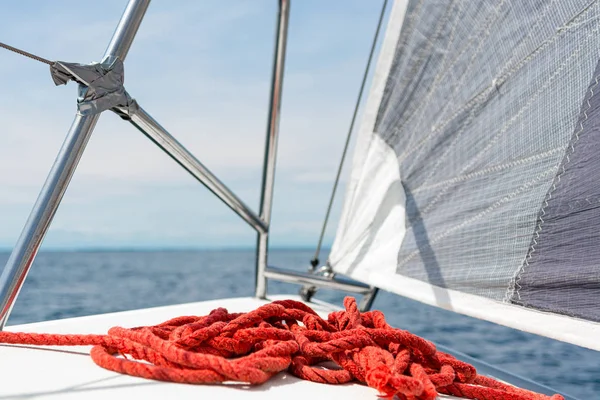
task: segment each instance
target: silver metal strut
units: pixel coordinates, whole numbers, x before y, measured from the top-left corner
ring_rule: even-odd
[[[279,0],[274,60],[273,65],[269,109],[263,169],[260,208],[260,215],[263,221],[270,225],[272,206],[278,136],[279,130],[285,60],[290,10],[290,0]],[[255,296],[259,298],[266,298],[267,280],[265,274],[268,258],[268,232],[258,234],[256,256],[256,271]]]
[[[268,224],[256,214],[238,197],[226,186],[188,150],[180,143],[163,127],[154,119],[140,106],[132,115],[129,115],[127,109],[118,106],[118,115],[126,115],[132,124],[151,140],[159,147],[212,192],[260,234],[268,232]]]
[[[40,193],[18,240],[0,277],[0,331],[4,327],[16,299],[56,212],[98,119],[100,114],[84,116],[77,114]],[[151,0],[130,0],[125,10],[106,50],[103,58],[114,57],[124,60],[128,52]]]
[[[304,272],[291,271],[289,270],[271,266],[266,268],[264,273],[267,278],[273,279],[284,282],[301,285],[312,285],[324,288],[344,291],[357,294],[368,295],[371,291],[371,286],[353,280],[334,277],[330,278]]]

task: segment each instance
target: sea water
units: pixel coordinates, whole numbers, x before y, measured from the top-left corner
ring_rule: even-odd
[[[153,251],[43,252],[39,254],[25,283],[9,321],[9,325],[70,317],[230,297],[252,296],[254,289],[254,252],[250,250],[211,250],[207,251]],[[600,353],[438,309],[381,291],[372,308],[382,310],[392,325],[411,331],[426,338],[583,400],[600,399]],[[311,251],[295,250],[273,250],[270,254],[270,264],[303,271],[312,257]],[[269,282],[269,293],[297,293],[298,286]],[[341,305],[344,293],[323,290],[317,297]],[[9,253],[0,253],[0,265],[5,265]]]

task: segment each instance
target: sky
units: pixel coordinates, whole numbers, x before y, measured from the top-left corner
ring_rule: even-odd
[[[277,5],[276,0],[189,0],[153,0],[125,63],[125,88],[158,121],[254,210],[258,211]],[[314,247],[317,241],[380,10],[380,1],[348,0],[303,0],[292,2],[288,41],[270,242],[272,247]],[[100,118],[41,249],[122,248],[249,248],[255,246],[256,234],[248,225],[138,131],[108,111]],[[55,87],[45,65],[0,49],[0,248],[11,249],[17,239],[73,119],[76,109],[76,84]],[[3,4],[0,16],[0,41],[52,60],[84,63],[99,61],[127,2],[123,0],[85,1],[70,0],[24,0]],[[331,246],[339,218],[349,167],[345,169],[324,245]]]

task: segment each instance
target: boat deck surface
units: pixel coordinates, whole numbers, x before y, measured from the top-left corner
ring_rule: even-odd
[[[44,347],[13,345],[0,345],[0,375],[2,379],[0,386],[0,399],[83,399],[200,399],[223,398],[258,399],[299,399],[342,398],[346,400],[363,399],[378,399],[376,390],[359,384],[327,385],[305,381],[286,373],[280,373],[263,385],[255,386],[244,384],[206,385],[189,385],[154,381],[122,375],[101,368],[94,364],[89,355],[90,347]],[[6,327],[8,331],[60,333],[105,333],[109,328],[117,325],[127,327],[156,324],[177,316],[188,315],[204,315],[218,307],[225,307],[231,312],[251,310],[268,301],[251,298],[233,298],[170,306],[74,318]],[[310,303],[319,314],[325,315],[337,308],[325,303]],[[299,297],[287,296],[273,296],[271,300]],[[455,399],[451,396],[440,396],[440,399]]]

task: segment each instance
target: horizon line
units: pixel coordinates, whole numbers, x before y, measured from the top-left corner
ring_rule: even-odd
[[[135,247],[52,247],[46,249],[42,248],[38,251],[41,253],[50,252],[137,252],[168,252],[201,251],[255,251],[257,247],[243,246],[226,246],[204,247]],[[315,251],[315,247],[303,246],[276,246],[268,248],[269,251]],[[0,247],[0,253],[8,253],[12,252],[13,248],[5,247]],[[321,251],[326,252],[332,249],[329,247],[322,247]]]

